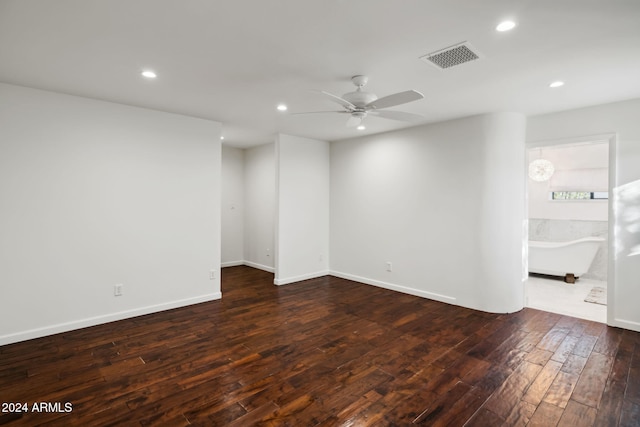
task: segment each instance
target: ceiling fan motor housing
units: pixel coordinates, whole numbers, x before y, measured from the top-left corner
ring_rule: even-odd
[[[362,120],[371,112],[377,116],[390,119],[411,122],[416,122],[416,119],[422,119],[423,117],[418,115],[397,111],[385,111],[386,108],[393,107],[415,101],[424,97],[421,93],[414,90],[409,90],[392,94],[379,99],[375,94],[363,91],[362,88],[366,85],[368,80],[367,76],[361,75],[352,76],[352,82],[357,88],[356,90],[345,94],[340,97],[328,92],[322,91],[319,92],[331,101],[340,105],[344,109],[336,113],[346,113],[351,114],[346,125],[349,127],[354,127],[362,124]]]
[[[343,95],[343,99],[347,100],[354,105],[361,108],[374,101],[378,98],[376,95],[372,93],[359,90],[347,93]]]
[[[368,81],[368,77],[364,75],[356,75],[351,78],[353,84],[359,88],[360,88],[366,85]]]
[[[376,100],[377,96],[371,93],[362,91],[362,87],[366,85],[368,81],[368,77],[364,75],[356,75],[351,78],[353,84],[358,87],[356,91],[355,91],[344,94],[342,98],[346,100],[360,109],[364,109],[366,105]]]

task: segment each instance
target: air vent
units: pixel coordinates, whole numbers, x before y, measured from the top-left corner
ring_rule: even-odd
[[[424,61],[440,69],[445,69],[465,63],[473,61],[481,58],[481,55],[467,42],[463,42],[435,52],[419,57]]]

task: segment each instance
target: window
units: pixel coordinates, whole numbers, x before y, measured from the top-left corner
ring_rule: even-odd
[[[608,192],[569,191],[555,191],[550,193],[550,200],[573,200],[577,201],[594,200],[608,200]]]

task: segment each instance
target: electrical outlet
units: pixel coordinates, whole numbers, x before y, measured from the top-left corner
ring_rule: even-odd
[[[123,284],[118,284],[114,285],[114,296],[122,296],[123,292]]]
[[[209,274],[209,278],[210,280],[214,280],[216,278],[215,271],[216,270],[210,270]]]
[[[392,270],[392,262],[387,262],[386,265],[386,271],[391,272]]]

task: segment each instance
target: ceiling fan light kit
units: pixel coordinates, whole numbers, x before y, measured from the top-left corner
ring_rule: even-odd
[[[356,90],[339,96],[323,91],[319,92],[324,96],[331,101],[340,105],[344,109],[332,112],[344,114],[344,113],[351,114],[346,124],[349,127],[357,127],[361,125],[364,118],[370,114],[389,119],[408,122],[416,122],[422,120],[423,117],[415,114],[398,111],[381,111],[381,109],[393,107],[404,104],[424,98],[424,95],[417,91],[411,90],[397,93],[379,98],[373,93],[364,91],[363,88],[368,82],[368,77],[364,75],[356,75],[351,78],[352,83],[356,86]],[[318,112],[311,112],[307,113],[296,113],[303,114],[320,113]]]

